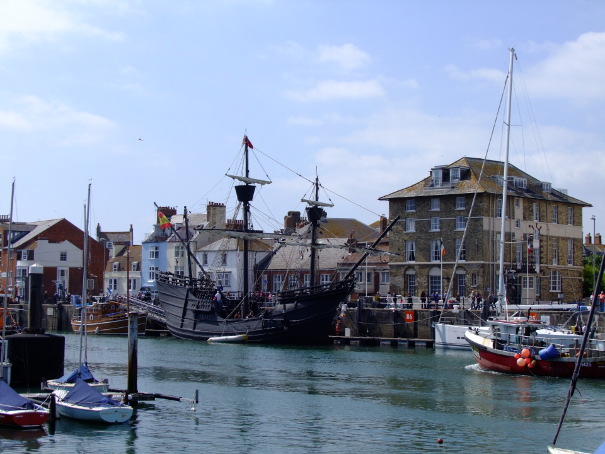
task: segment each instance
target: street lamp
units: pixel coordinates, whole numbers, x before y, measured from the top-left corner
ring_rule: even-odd
[[[596,292],[597,290],[595,286],[596,286],[596,240],[595,236],[596,228],[596,216],[594,215],[593,214],[591,218],[593,222],[593,289],[594,287],[593,294],[593,304],[596,304],[596,300],[597,296]]]

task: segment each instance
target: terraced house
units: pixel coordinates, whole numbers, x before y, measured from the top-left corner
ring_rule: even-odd
[[[504,162],[464,157],[451,164],[432,168],[428,177],[410,186],[379,198],[389,202],[390,219],[400,214],[401,218],[390,234],[390,251],[401,254],[390,262],[391,292],[418,296],[423,292],[445,294],[450,288],[450,296],[468,296],[474,290],[486,297],[490,292],[497,293],[499,273],[499,249],[503,208],[505,216],[505,244],[504,253],[506,293],[510,303],[527,304],[537,301],[578,301],[582,296],[582,244],[582,208],[592,206],[568,195],[566,191],[554,189],[551,183],[539,180],[509,163],[506,208],[502,206]]]

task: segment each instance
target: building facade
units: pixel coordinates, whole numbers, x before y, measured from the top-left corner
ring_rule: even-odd
[[[465,157],[449,165],[433,167],[428,177],[413,185],[379,198],[389,202],[390,219],[400,214],[400,220],[390,234],[390,251],[401,254],[390,262],[391,293],[419,296],[422,292],[450,297],[467,296],[473,291],[485,297],[498,291],[501,232],[504,225],[504,266],[506,294],[509,303],[529,304],[535,301],[579,301],[582,297],[582,275],[583,267],[582,208],[592,205],[569,196],[566,191],[553,189],[550,183],[541,181],[509,164],[504,224],[502,222],[503,162]]]

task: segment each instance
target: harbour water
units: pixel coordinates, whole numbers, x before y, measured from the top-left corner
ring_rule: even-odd
[[[470,351],[435,351],[423,348],[335,346],[314,348],[213,344],[167,338],[140,337],[138,391],[192,398],[198,389],[200,401],[194,412],[191,404],[161,399],[140,404],[129,424],[113,426],[92,425],[64,419],[57,421],[55,432],[0,429],[0,451],[6,452],[75,453],[92,452],[146,454],[164,452],[265,453],[351,453],[355,452],[400,453],[544,453],[555,432],[569,385],[569,380],[506,376],[477,370]],[[605,439],[603,412],[605,401],[605,382],[581,381],[569,410],[557,446],[593,452]],[[127,341],[125,337],[88,336],[88,363],[97,378],[109,378],[111,388],[126,388]],[[79,339],[75,334],[64,334],[66,338],[66,371],[77,366]]]

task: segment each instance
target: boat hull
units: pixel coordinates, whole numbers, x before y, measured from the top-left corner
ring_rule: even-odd
[[[340,303],[346,300],[355,287],[352,279],[312,289],[303,289],[285,292],[277,295],[273,306],[260,309],[257,315],[247,318],[222,318],[215,306],[213,299],[215,290],[211,288],[194,289],[159,280],[157,282],[159,297],[165,315],[167,327],[171,334],[178,338],[202,340],[247,334],[247,343],[298,344],[325,344],[329,343],[333,320]]]
[[[60,416],[83,421],[105,423],[122,423],[128,421],[132,416],[133,412],[133,408],[129,406],[113,407],[106,407],[102,406],[94,407],[89,407],[81,406],[57,400],[56,405],[57,410]]]
[[[128,315],[122,317],[110,319],[90,320],[85,323],[86,330],[84,331],[88,334],[128,334]],[[139,314],[137,322],[138,332],[140,335],[145,333],[147,318],[146,314]],[[81,326],[81,319],[74,319],[71,321],[72,329],[76,332],[80,332]]]
[[[469,344],[466,340],[464,334],[470,329],[477,329],[481,330],[488,329],[484,327],[465,325],[460,325],[444,323],[434,323],[435,337],[435,347],[437,348],[469,350]]]
[[[570,378],[573,373],[578,359],[574,356],[562,356],[550,359],[541,359],[536,351],[532,351],[531,360],[535,362],[531,368],[528,364],[519,365],[516,355],[521,353],[522,348],[527,348],[520,344],[517,349],[509,347],[507,351],[493,347],[496,341],[467,330],[465,337],[473,352],[476,362],[482,369],[496,372],[519,375],[555,377]],[[579,378],[605,378],[605,355],[601,354],[600,356],[586,357],[582,362],[579,373]]]
[[[0,410],[0,425],[4,426],[28,429],[31,428],[37,428],[42,426],[49,420],[49,411],[40,406],[36,406],[36,409],[30,410]]]

